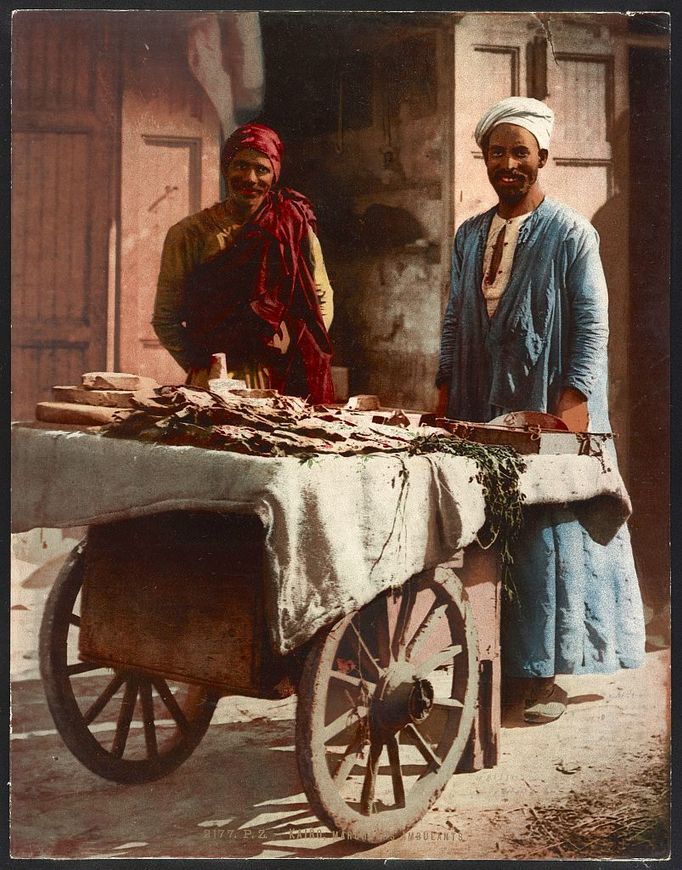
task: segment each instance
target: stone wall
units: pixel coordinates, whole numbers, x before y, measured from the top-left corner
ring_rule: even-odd
[[[348,59],[328,60],[350,76],[346,95],[334,93],[335,116],[327,119],[327,130],[298,135],[295,129],[284,131],[287,138],[286,176],[282,180],[308,194],[315,204],[326,262],[335,293],[335,320],[332,329],[336,365],[349,367],[350,393],[377,393],[385,406],[430,410],[435,400],[435,377],[452,227],[447,179],[449,163],[448,96],[452,77],[451,58],[444,52],[442,20],[439,27],[405,25],[403,16],[393,16],[375,27],[350,29],[343,40]],[[364,76],[352,80],[355,59]],[[319,59],[309,47],[312,68]]]

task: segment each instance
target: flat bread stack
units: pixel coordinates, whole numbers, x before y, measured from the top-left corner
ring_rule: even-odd
[[[39,402],[36,407],[36,420],[43,422],[91,426],[100,426],[110,423],[115,419],[122,419],[132,413],[132,397],[137,393],[146,393],[159,385],[154,379],[133,374],[117,372],[90,372],[83,374],[80,385],[58,386],[52,387],[53,401]]]

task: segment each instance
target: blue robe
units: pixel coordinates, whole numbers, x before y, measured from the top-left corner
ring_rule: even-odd
[[[437,385],[450,385],[449,418],[483,422],[509,410],[554,411],[563,389],[573,386],[588,398],[589,431],[610,432],[607,396],[608,298],[596,231],[584,216],[547,197],[521,226],[508,285],[492,318],[488,317],[481,288],[484,247],[496,207],[464,222],[457,232],[453,251],[451,290],[443,325]],[[606,547],[590,538],[569,507],[528,507],[523,530],[513,552],[518,601],[504,605],[502,632],[504,672],[509,676],[526,677],[571,673],[611,672],[621,667],[637,667],[643,663],[645,638],[642,602],[626,525]],[[614,448],[609,461],[617,462]]]

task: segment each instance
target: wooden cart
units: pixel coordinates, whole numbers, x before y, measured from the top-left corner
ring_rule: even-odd
[[[202,740],[221,695],[234,694],[272,698],[297,692],[296,755],[302,783],[313,810],[331,829],[348,838],[377,844],[398,836],[422,818],[454,773],[496,764],[499,711],[498,582],[495,554],[472,546],[461,560],[406,578],[396,578],[396,591],[387,591],[285,657],[272,652],[263,616],[263,528],[257,517],[223,513],[178,511],[90,527],[88,537],[69,556],[48,598],[41,630],[40,663],[48,703],[58,731],[73,754],[92,772],[116,782],[137,783],[161,778],[186,760]],[[113,710],[116,720],[115,730],[99,718]]]

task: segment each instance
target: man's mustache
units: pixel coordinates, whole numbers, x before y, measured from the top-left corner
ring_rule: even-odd
[[[494,179],[497,180],[507,179],[515,181],[521,181],[525,179],[525,175],[520,173],[512,172],[499,171],[495,173]]]

